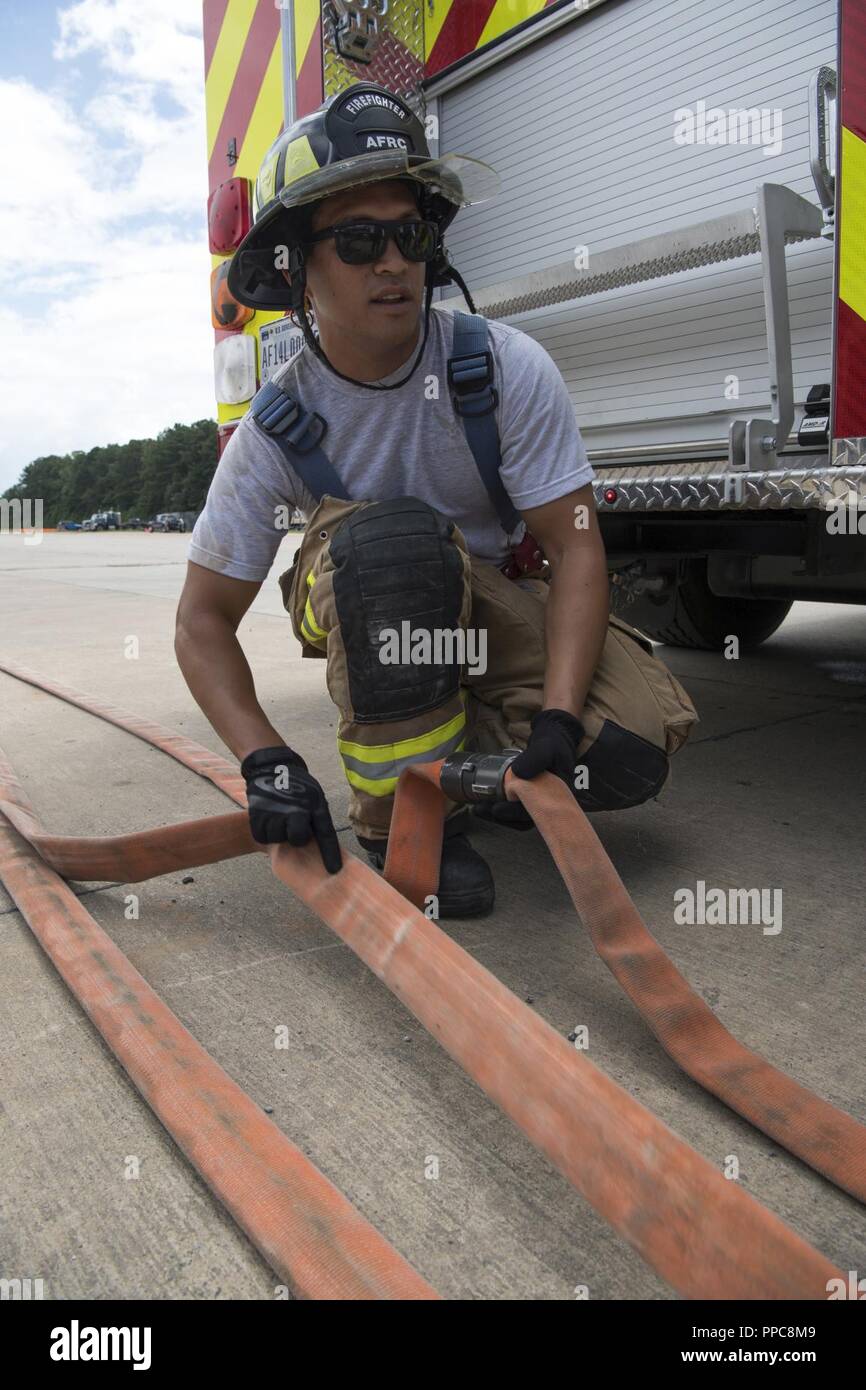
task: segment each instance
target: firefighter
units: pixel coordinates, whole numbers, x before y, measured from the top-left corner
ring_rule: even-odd
[[[434,288],[456,282],[472,308],[471,294],[444,249],[443,236],[459,209],[490,196],[496,175],[487,166],[461,155],[431,158],[422,124],[402,98],[374,84],[359,82],[283,132],[263,161],[256,187],[254,224],[230,263],[229,290],[243,305],[291,311],[305,338],[305,347],[260,390],[221,458],[191,540],[188,573],[178,612],[176,650],[188,686],[215,729],[242,763],[253,835],[259,843],[317,841],[327,870],[340,870],[340,851],[323,787],[260,706],[235,630],[268,573],[294,508],[307,520],[293,566],[278,581],[303,655],[325,659],[327,688],[339,714],[337,742],[349,787],[349,818],[372,865],[383,867],[396,781],[402,768],[461,750],[521,749],[512,771],[527,779],[549,770],[563,779],[586,810],[632,807],[657,794],[668,777],[670,755],[684,742],[697,715],[688,697],[638,633],[610,615],[607,572],[591,487],[592,474],[564,382],[548,353],[516,327],[433,305]],[[490,869],[466,836],[468,810],[454,806],[446,824],[437,897],[441,918],[489,913],[495,896]],[[533,828],[521,805],[502,802],[482,813],[513,829]]]

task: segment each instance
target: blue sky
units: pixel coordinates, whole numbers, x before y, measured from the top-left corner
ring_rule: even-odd
[[[214,406],[206,225],[207,182],[200,0],[0,0],[0,122],[5,146],[4,195],[0,203],[0,371],[5,389],[0,421],[0,491],[11,485],[31,458],[154,434],[170,424],[214,415]]]

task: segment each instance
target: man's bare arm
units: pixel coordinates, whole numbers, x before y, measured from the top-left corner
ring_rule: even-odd
[[[236,634],[239,625],[261,586],[261,582],[241,581],[188,562],[187,576],[176,614],[175,650],[178,662],[191,693],[217,733],[241,762],[251,751],[285,744],[286,740],[271,724],[258,702],[252,674]]]
[[[600,657],[608,627],[609,589],[605,551],[599,530],[592,488],[589,484],[553,502],[522,512],[528,528],[542,546],[552,570],[545,624],[547,651],[543,708],[563,709],[579,717]]]

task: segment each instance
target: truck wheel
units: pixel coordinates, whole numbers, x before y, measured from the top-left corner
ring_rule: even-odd
[[[727,639],[735,634],[742,648],[757,647],[777,630],[791,609],[793,599],[743,599],[718,596],[708,587],[705,560],[686,561],[679,576],[657,596],[651,592],[639,595],[634,602],[621,610],[622,618],[657,642],[673,646],[709,650],[723,650]]]

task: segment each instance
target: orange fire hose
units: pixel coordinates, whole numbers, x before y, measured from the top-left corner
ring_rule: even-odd
[[[124,883],[134,883],[183,869],[198,867],[263,850],[252,838],[247,814],[236,812],[118,836],[83,839],[45,834],[33,813],[12,798],[15,786],[9,774],[5,786],[0,786],[0,810],[58,874],[67,879]]]
[[[76,896],[21,835],[0,816],[0,877],[35,936],[151,1108],[198,1172],[270,1264],[299,1297],[314,1299],[436,1299],[434,1291],[200,1046],[87,911]],[[7,800],[13,773],[0,753],[0,783]],[[20,807],[24,794],[16,786],[16,799]]]
[[[525,782],[507,771],[505,780],[507,798],[522,801],[540,829],[598,953],[670,1055],[685,1072],[747,1120],[854,1197],[866,1202],[866,1127],[814,1094],[735,1039],[679,972],[649,932],[591,826],[562,781],[549,775]],[[409,767],[397,789],[385,873],[405,897],[420,907],[436,887],[445,800],[439,788],[439,763]]]
[[[315,844],[300,850],[278,845],[270,848],[273,871],[348,943],[547,1156],[673,1287],[690,1297],[824,1298],[834,1267],[734,1183],[729,1181],[574,1049],[386,882],[349,855],[339,876],[326,875]],[[438,764],[414,768],[400,783],[386,867],[416,899],[436,876],[445,800],[437,785]],[[5,664],[0,667],[114,722],[179,758],[243,804],[242,783],[228,762],[159,727]],[[547,776],[534,783],[509,782],[509,795],[525,795],[548,840],[557,840],[550,822],[565,814],[571,820],[577,808],[563,786],[567,806],[559,803],[559,783]],[[67,839],[67,863],[77,863],[77,876],[89,879],[87,855],[102,842]],[[7,778],[6,802],[21,804]]]
[[[587,1059],[386,882],[377,881],[359,861],[347,856],[339,876],[326,875],[316,846],[299,851],[276,845],[271,851],[273,871],[343,939],[572,1184],[673,1288],[691,1299],[826,1299],[827,1281],[834,1276],[831,1263],[695,1151]]]

